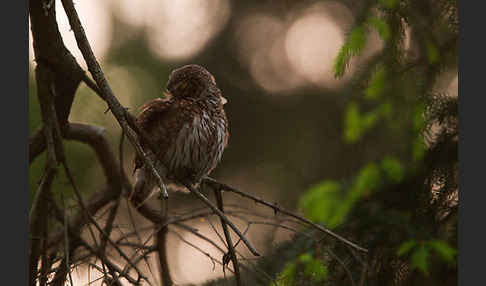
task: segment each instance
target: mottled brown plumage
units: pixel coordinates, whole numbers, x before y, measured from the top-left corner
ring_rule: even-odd
[[[223,107],[226,101],[222,96],[213,76],[203,67],[196,65],[187,65],[172,71],[167,86],[167,91],[162,98],[157,98],[146,103],[137,118],[138,124],[150,135],[152,140],[158,147],[157,154],[151,153],[142,141],[142,146],[147,154],[159,162],[157,168],[164,181],[178,185],[187,182],[196,185],[217,166],[228,141],[228,122]],[[145,196],[149,194],[156,184],[151,172],[143,165],[143,161],[138,156],[135,160],[135,193]]]

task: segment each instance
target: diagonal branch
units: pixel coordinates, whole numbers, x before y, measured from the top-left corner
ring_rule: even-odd
[[[343,237],[320,225],[316,224],[309,220],[305,218],[283,209],[275,204],[270,203],[263,200],[259,198],[243,192],[236,189],[228,185],[219,182],[211,178],[207,177],[208,178],[203,179],[203,182],[213,187],[213,188],[227,190],[246,198],[247,198],[271,208],[276,212],[279,212],[303,222],[308,225],[323,232],[340,241],[359,251],[367,253],[368,250],[350,241]]]
[[[167,190],[163,181],[154,166],[154,162],[147,156],[141,146],[136,134],[130,129],[127,121],[128,113],[124,107],[120,103],[115,96],[109,85],[99,64],[94,55],[78,16],[77,12],[74,7],[72,0],[61,0],[70,24],[75,36],[77,44],[85,60],[89,70],[95,81],[98,87],[102,97],[107,103],[111,111],[129,140],[134,147],[138,155],[142,158],[144,162],[151,170],[157,181],[159,187],[164,197],[168,198]],[[156,154],[155,148],[152,153]]]

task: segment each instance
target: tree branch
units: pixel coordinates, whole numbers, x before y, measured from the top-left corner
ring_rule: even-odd
[[[168,227],[163,225],[157,233],[156,239],[157,249],[158,250],[159,262],[161,270],[161,274],[163,283],[163,286],[169,286],[173,285],[173,282],[171,278],[169,266],[168,262],[167,245],[167,241]]]
[[[236,281],[236,285],[240,286],[241,284],[241,280],[238,261],[235,252],[231,237],[226,223],[224,219],[220,218],[223,230],[227,244],[228,248],[229,255],[232,262]],[[217,204],[218,209],[223,213],[224,213],[223,199],[222,197],[221,190],[219,189],[214,189],[214,193],[216,198]],[[226,262],[223,258],[223,268]],[[226,257],[226,253],[225,256],[223,257]]]
[[[127,117],[128,112],[126,110],[119,102],[114,95],[103,73],[97,60],[96,59],[90,46],[78,16],[77,12],[74,7],[72,0],[61,0],[70,24],[75,36],[77,44],[86,62],[88,69],[96,82],[102,97],[108,104],[110,109],[129,140],[134,147],[137,153],[137,155],[141,157],[146,165],[150,168],[157,181],[159,187],[163,194],[164,198],[168,198],[167,190],[163,181],[154,166],[154,162],[150,158],[146,156],[137,137],[128,126]],[[156,148],[151,151],[156,154]],[[151,140],[145,137],[144,139]]]
[[[252,254],[256,256],[260,256],[260,255],[253,247],[248,241],[246,238],[231,221],[227,218],[225,214],[223,213],[215,206],[202,194],[197,190],[194,189],[191,184],[185,183],[184,185],[198,198],[202,201],[218,215],[223,221],[227,223],[240,238],[245,244]]]
[[[207,177],[208,178],[203,179],[203,182],[215,188],[230,191],[239,195],[243,197],[247,198],[271,208],[276,212],[279,212],[294,218],[305,223],[306,224],[320,231],[325,233],[359,251],[367,253],[368,250],[346,239],[326,228],[320,225],[316,224],[305,218],[285,210],[279,207],[275,204],[270,203],[251,195],[238,190],[228,185],[219,182],[211,178]]]

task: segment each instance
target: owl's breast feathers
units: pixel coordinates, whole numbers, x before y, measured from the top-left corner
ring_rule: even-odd
[[[169,169],[175,172],[186,166],[192,166],[197,178],[205,175],[211,171],[219,161],[228,141],[228,133],[227,119],[222,106],[218,108],[212,108],[206,105],[201,107],[200,102],[181,100],[174,100],[168,93],[165,98],[157,98],[145,104],[137,119],[141,128],[147,132],[155,144],[159,148],[156,155]],[[135,170],[143,166],[143,161],[137,156],[135,160]],[[142,147],[147,151],[146,144],[142,143]]]

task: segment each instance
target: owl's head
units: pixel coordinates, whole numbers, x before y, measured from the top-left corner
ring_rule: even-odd
[[[175,70],[170,74],[167,86],[168,91],[176,98],[187,98],[198,99],[205,96],[220,98],[224,105],[225,100],[221,95],[213,75],[207,71],[204,67],[193,64],[190,65],[186,65]]]

